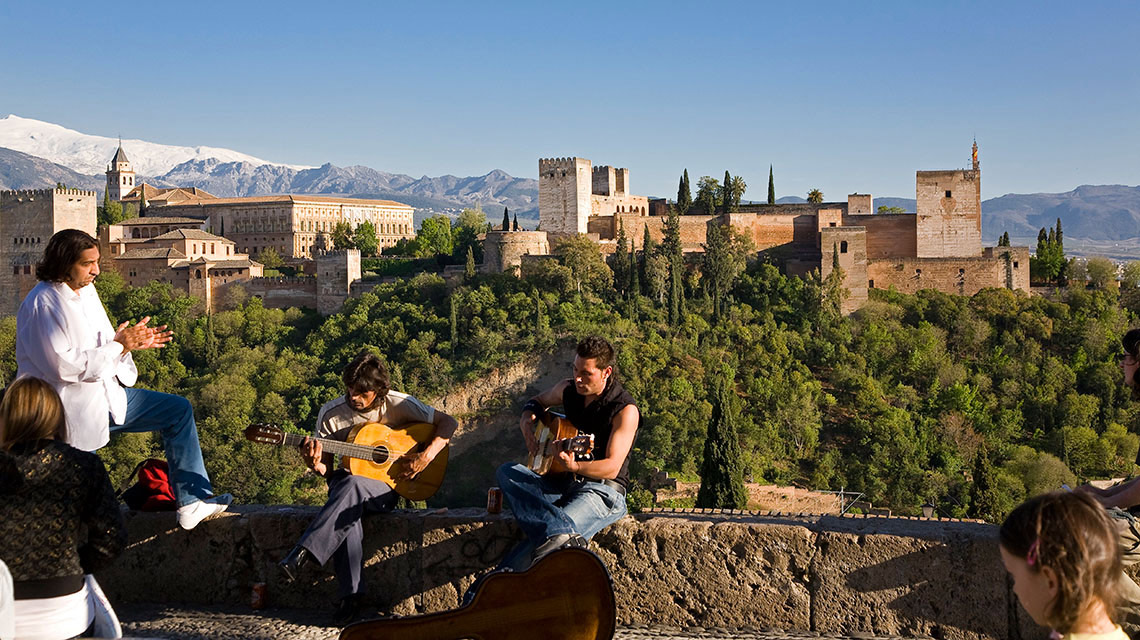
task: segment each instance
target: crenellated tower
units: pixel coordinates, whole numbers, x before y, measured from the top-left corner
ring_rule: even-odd
[[[588,221],[592,211],[591,196],[593,189],[593,174],[591,160],[583,158],[570,157],[563,158],[539,159],[539,199],[540,229],[553,235],[564,234],[588,233]]]

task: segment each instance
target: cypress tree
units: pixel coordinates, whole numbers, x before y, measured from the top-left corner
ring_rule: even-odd
[[[469,282],[476,276],[475,265],[472,246],[468,246],[467,250],[464,274],[465,280]]]
[[[516,213],[513,218],[513,231],[520,231],[517,219],[517,213]]]
[[[692,205],[692,199],[687,170],[686,168],[680,179],[677,198],[677,208],[682,215],[686,214]]]
[[[450,302],[450,319],[450,351],[453,358],[458,350],[459,336],[458,329],[457,296],[453,295],[449,298]]]
[[[722,189],[723,212],[727,213],[733,210],[732,204],[733,198],[732,193],[731,182],[732,178],[729,172],[726,169]]]
[[[679,215],[674,211],[666,217],[662,247],[669,262],[669,320],[671,325],[676,326],[680,323],[682,289],[681,272],[683,268],[683,249],[681,244]]]
[[[510,219],[508,213],[508,208],[504,206],[504,211],[502,224],[501,229],[503,231],[510,231]]]
[[[768,188],[767,203],[771,205],[776,203],[776,198],[775,193],[773,168],[770,164],[770,173],[769,177]]]
[[[696,502],[697,507],[710,508],[744,509],[747,505],[747,494],[744,487],[742,457],[737,428],[737,414],[732,389],[734,374],[729,370],[716,379],[712,402],[712,413],[705,442],[703,459],[700,473],[701,483]]]
[[[1058,216],[1056,224],[1056,229],[1055,240],[1059,253],[1063,256],[1064,252],[1063,241],[1063,235],[1061,219]]]
[[[628,317],[636,322],[637,318],[637,302],[640,295],[640,284],[638,275],[639,271],[638,265],[637,252],[631,248],[629,259],[629,283],[627,292],[628,306]]]

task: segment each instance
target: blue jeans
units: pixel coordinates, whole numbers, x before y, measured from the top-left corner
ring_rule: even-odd
[[[204,464],[196,429],[192,406],[188,400],[180,396],[126,386],[127,408],[124,424],[118,425],[111,421],[110,426],[111,433],[160,431],[166,456],[171,472],[171,481],[177,502],[180,506],[211,497],[213,492]]]
[[[518,525],[526,535],[526,539],[506,555],[498,566],[516,568],[516,564],[529,558],[535,547],[553,535],[575,533],[588,540],[605,527],[621,518],[626,512],[625,496],[619,491],[605,484],[576,479],[570,474],[539,476],[522,464],[508,463],[498,468],[496,477]]]

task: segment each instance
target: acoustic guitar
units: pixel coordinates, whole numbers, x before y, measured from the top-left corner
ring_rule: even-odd
[[[535,431],[535,438],[538,446],[535,455],[528,455],[527,464],[529,469],[539,475],[544,475],[549,472],[563,472],[568,471],[558,458],[559,451],[568,451],[585,459],[592,453],[594,442],[594,435],[579,432],[568,419],[556,412],[545,411],[537,417]]]
[[[393,468],[398,466],[402,458],[416,454],[434,437],[435,426],[428,423],[414,423],[395,428],[377,423],[366,423],[352,428],[346,441],[323,438],[313,438],[320,442],[324,451],[341,457],[342,464],[353,474],[382,481],[407,500],[421,501],[431,497],[442,484],[448,460],[449,446],[445,447],[429,464],[426,468],[412,479],[393,478]],[[251,441],[282,446],[300,446],[306,436],[286,432],[273,424],[257,423],[245,428],[245,437]]]
[[[615,599],[610,575],[599,558],[590,551],[578,547],[553,551],[525,572],[498,572],[486,575],[469,604],[451,611],[408,617],[357,622],[344,629],[339,636],[340,640],[535,640],[609,640],[613,638],[616,624]]]

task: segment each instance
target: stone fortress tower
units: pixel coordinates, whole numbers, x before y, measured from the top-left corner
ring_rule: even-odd
[[[58,231],[71,228],[83,230],[94,237],[96,229],[96,192],[78,189],[56,188],[34,190],[0,191],[0,287],[4,292],[0,306],[0,315],[14,315],[23,299],[38,281],[35,275],[35,266],[42,259],[44,247],[51,236]]]
[[[648,197],[630,195],[629,190],[629,169],[606,166],[593,167],[590,159],[571,157],[570,158],[539,159],[539,197],[540,229],[550,234],[552,240],[559,234],[591,233],[589,223],[591,217],[627,214],[648,215]]]
[[[119,147],[106,172],[107,179],[106,191],[111,201],[121,201],[135,186],[135,173],[123,149],[120,141]]]
[[[916,210],[917,258],[966,257],[980,256],[982,252],[981,225],[981,177],[976,140],[972,148],[972,168],[940,171],[916,171]]]

